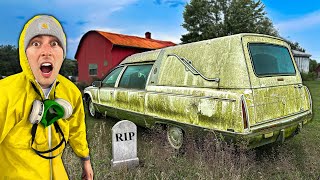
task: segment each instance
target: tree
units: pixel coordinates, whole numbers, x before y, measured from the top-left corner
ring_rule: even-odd
[[[315,60],[310,59],[309,66],[309,72],[315,72],[316,69],[318,65],[317,61]]]
[[[211,17],[214,13],[212,7],[211,7],[209,2],[205,0],[191,0],[190,4],[187,4],[184,11],[183,15],[185,23],[181,24],[189,33],[185,35],[184,36],[183,34],[181,39],[184,43],[198,41],[204,39],[212,33],[209,32],[211,27],[212,28],[211,24],[213,23],[218,24],[216,23],[220,20],[219,19],[215,19],[215,16]],[[219,32],[213,31],[217,33]]]
[[[77,76],[78,74],[77,61],[68,59],[65,59],[62,65],[60,70],[60,74],[66,77],[71,76]]]
[[[300,46],[298,42],[293,42],[289,40],[285,39],[285,40],[290,46],[292,50],[297,50],[298,51],[305,52],[305,49]]]
[[[227,35],[235,34],[240,33],[246,32],[251,33],[257,33],[264,34],[273,35],[277,36],[278,34],[269,18],[265,16],[267,14],[264,10],[265,7],[260,0],[256,2],[252,0],[232,0],[228,9],[227,8],[228,12],[226,22],[228,29]]]
[[[18,49],[14,46],[10,45],[0,45],[0,75],[8,76],[14,74],[18,73],[22,71],[20,64],[18,53]]]
[[[264,10],[264,6],[260,0],[256,2],[253,0],[191,0],[185,7],[183,14],[184,19],[184,23],[181,25],[189,32],[181,37],[181,42],[186,43],[202,40],[224,36],[229,35],[241,33],[257,33],[278,36],[278,32],[274,27],[270,19],[266,17],[266,13]]]

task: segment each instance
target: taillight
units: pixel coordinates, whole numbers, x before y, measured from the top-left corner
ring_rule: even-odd
[[[244,97],[243,97],[241,101],[242,112],[242,116],[243,120],[244,129],[248,129],[249,125],[248,124],[248,117],[247,110]]]

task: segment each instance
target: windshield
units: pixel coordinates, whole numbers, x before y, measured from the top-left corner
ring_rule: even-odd
[[[250,43],[249,45],[249,49],[252,61],[256,75],[261,76],[283,75],[294,75],[296,74],[295,70],[289,51],[286,47],[275,45],[270,44],[266,44]]]

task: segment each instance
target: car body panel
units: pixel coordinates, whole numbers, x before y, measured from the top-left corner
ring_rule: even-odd
[[[238,94],[220,91],[212,91],[211,89],[197,88],[170,87],[160,86],[149,86],[146,98],[146,105],[145,110],[146,114],[153,116],[159,119],[170,119],[174,121],[191,124],[208,128],[225,130],[230,129],[235,129],[241,132],[243,126],[240,114],[241,116],[240,97]]]

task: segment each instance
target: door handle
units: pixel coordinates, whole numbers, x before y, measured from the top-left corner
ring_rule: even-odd
[[[304,86],[302,84],[298,84],[298,85],[293,86],[296,88],[302,88]]]

